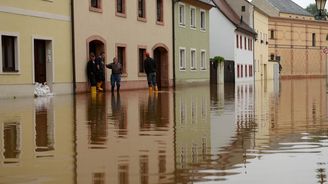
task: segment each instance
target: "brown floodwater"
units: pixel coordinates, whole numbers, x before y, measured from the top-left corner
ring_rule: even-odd
[[[327,183],[328,165],[328,123],[327,114],[328,110],[327,85],[325,79],[304,79],[300,80],[290,80],[259,82],[252,84],[246,83],[209,86],[183,87],[149,94],[147,90],[123,91],[119,94],[101,93],[96,95],[86,94],[34,98],[0,99],[0,183],[85,184],[158,184],[183,183],[290,184],[320,184]]]

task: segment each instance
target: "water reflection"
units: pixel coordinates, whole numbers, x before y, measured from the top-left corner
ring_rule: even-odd
[[[304,80],[261,81],[254,83],[241,83],[230,85],[199,86],[178,88],[174,91],[169,90],[149,94],[146,90],[132,91],[123,91],[119,94],[102,93],[92,96],[86,93],[75,96],[62,96],[46,98],[5,100],[0,100],[0,183],[119,183],[123,184],[134,183],[195,183],[199,182],[224,183],[327,183],[328,161],[328,142],[327,97],[324,79],[308,79]]]
[[[0,159],[0,183],[73,183],[75,176],[72,167],[74,163],[74,127],[73,120],[74,116],[73,109],[73,102],[71,97],[43,97],[45,98],[27,99],[5,99],[0,100],[0,150],[1,154]]]

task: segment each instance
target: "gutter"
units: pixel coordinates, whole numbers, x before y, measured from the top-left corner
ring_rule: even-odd
[[[172,51],[173,49],[172,53],[173,57],[172,55],[173,61],[172,59],[173,65],[173,86],[174,90],[176,86],[176,77],[175,64],[176,66],[175,57],[175,53],[176,55],[175,48],[175,3],[179,2],[181,0],[172,0]]]
[[[74,18],[74,0],[71,0],[71,23],[72,39],[72,63],[73,69],[72,67],[73,77],[73,94],[76,94],[76,75],[75,58],[75,36],[74,32],[75,34]]]

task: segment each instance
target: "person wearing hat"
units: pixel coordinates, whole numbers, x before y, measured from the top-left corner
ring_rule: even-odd
[[[156,79],[157,65],[154,59],[150,57],[149,53],[147,52],[145,52],[145,55],[146,59],[144,61],[144,69],[147,75],[148,86],[149,88],[149,92],[152,92],[152,90],[158,91],[157,82],[156,84]]]

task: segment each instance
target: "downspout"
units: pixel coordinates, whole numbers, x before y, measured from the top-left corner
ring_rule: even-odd
[[[74,32],[75,34],[74,18],[74,0],[71,0],[71,29],[72,33],[71,31],[72,37],[72,63],[73,69],[72,67],[73,71],[72,69],[73,75],[73,94],[76,94],[76,76],[75,59],[75,36]]]
[[[176,54],[175,49],[175,3],[179,1],[180,0],[172,0],[172,51],[173,49],[172,54],[173,56],[172,57],[173,61],[172,59],[173,65],[173,86],[174,90],[176,86],[176,77],[175,64],[176,66],[175,59],[175,52]]]

